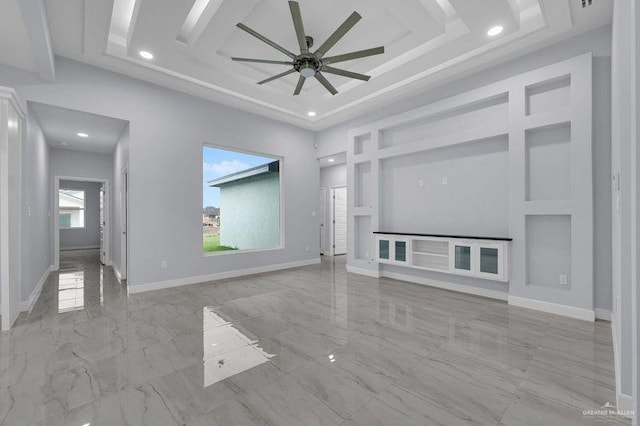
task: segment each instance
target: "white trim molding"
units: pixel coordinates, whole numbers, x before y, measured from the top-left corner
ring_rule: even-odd
[[[612,313],[610,309],[595,308],[594,311],[596,320],[608,321],[610,322],[612,318]]]
[[[505,291],[495,290],[482,288],[466,285],[431,279],[393,272],[387,271],[383,271],[381,276],[389,278],[442,289],[484,297],[503,301],[507,301],[508,293]]]
[[[619,411],[626,412],[630,412],[634,410],[634,402],[632,396],[624,393],[621,390],[621,374],[618,355],[619,355],[619,349],[616,337],[616,333],[615,316],[612,316],[610,321],[612,334],[614,362],[616,397],[616,406]]]
[[[263,273],[295,268],[312,265],[320,264],[321,261],[319,257],[317,258],[286,263],[276,264],[244,269],[228,271],[206,275],[148,283],[132,286],[128,286],[128,294],[134,294],[188,285],[203,283],[225,279],[247,276]]]
[[[511,305],[549,313],[568,317],[591,322],[595,321],[595,312],[592,310],[565,305],[548,302],[527,298],[520,297],[509,295],[508,302]]]
[[[47,269],[33,290],[26,301],[20,301],[20,311],[30,313],[39,297],[43,287],[51,273],[56,270],[52,264]]]
[[[374,278],[381,278],[383,274],[379,271],[356,267],[346,264],[346,270],[347,272]]]

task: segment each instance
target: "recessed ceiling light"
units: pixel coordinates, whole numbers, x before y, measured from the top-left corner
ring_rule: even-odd
[[[316,112],[314,111],[310,111],[306,114],[310,117],[314,117],[316,116]]]
[[[329,157],[328,162],[331,163],[335,162],[335,159],[331,158],[330,159]]]
[[[154,55],[151,53],[147,51],[141,50],[140,52],[139,50],[139,55],[144,59],[150,60],[154,58]]]
[[[81,132],[77,133],[77,137],[78,136],[82,138],[87,138],[90,136],[86,133]]]
[[[502,33],[504,29],[503,26],[499,25],[498,25],[491,28],[487,31],[488,36],[493,37],[498,35]]]

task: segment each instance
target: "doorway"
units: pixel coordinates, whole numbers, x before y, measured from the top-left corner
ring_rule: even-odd
[[[332,196],[333,206],[332,213],[333,217],[332,221],[333,229],[333,255],[343,255],[347,253],[347,187],[336,187],[332,189]]]
[[[121,232],[120,237],[121,257],[120,262],[121,262],[119,274],[121,280],[126,280],[128,276],[128,212],[128,168],[126,165],[122,170],[121,174],[120,213]]]
[[[326,253],[326,237],[325,233],[326,225],[325,227],[326,217],[325,213],[326,209],[326,188],[322,187],[324,188],[320,188],[320,254],[323,255]]]
[[[60,250],[78,250],[99,249],[99,261],[104,265],[110,264],[110,188],[109,179],[99,179],[75,177],[55,176],[54,183],[54,216],[53,220],[54,260],[54,269],[60,269]],[[97,199],[93,199],[94,195]]]

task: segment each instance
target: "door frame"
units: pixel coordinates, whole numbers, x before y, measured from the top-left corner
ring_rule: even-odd
[[[128,164],[125,164],[122,169],[120,179],[121,177],[120,206],[120,226],[121,230],[120,237],[120,243],[121,247],[120,256],[120,277],[121,280],[126,280],[128,276],[128,272],[129,264],[128,260],[129,256],[129,240],[128,236],[129,222],[129,171]]]
[[[327,187],[320,187],[320,198],[321,196],[320,205],[320,233],[320,254],[323,255],[327,254],[326,245],[326,236],[327,228],[326,224],[327,220]]]
[[[105,196],[103,206],[103,213],[105,224],[104,223],[103,236],[105,266],[110,266],[112,263],[111,259],[110,244],[111,240],[110,235],[111,226],[110,197],[110,181],[109,179],[66,176],[54,175],[53,202],[53,248],[54,270],[59,270],[60,262],[59,218],[59,197],[60,181],[92,182],[104,184]]]
[[[330,187],[330,218],[329,222],[330,228],[330,243],[329,250],[331,256],[335,256],[335,229],[334,224],[335,214],[334,198],[334,194],[336,189],[344,188],[348,195],[348,189],[347,185],[339,185]],[[347,213],[347,228],[348,226],[348,211]],[[348,227],[347,229],[347,239],[348,237]],[[348,208],[348,202],[347,204],[347,210]]]

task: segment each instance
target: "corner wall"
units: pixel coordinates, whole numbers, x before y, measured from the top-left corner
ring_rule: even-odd
[[[22,275],[23,285],[21,289],[21,301],[28,301],[47,273],[53,261],[52,255],[52,224],[50,216],[51,210],[49,202],[51,189],[50,170],[49,166],[50,150],[44,135],[37,120],[28,107],[26,123],[26,134],[23,158],[24,164],[29,166],[23,168],[23,228],[22,261]]]
[[[43,84],[31,74],[0,65],[0,83],[15,88],[21,98],[70,109],[79,110],[129,121],[129,239],[130,243],[128,287],[132,292],[136,286],[148,284],[147,289],[188,282],[192,279],[207,280],[237,271],[252,270],[317,263],[320,257],[314,248],[319,246],[318,217],[312,214],[318,211],[319,173],[315,156],[313,132],[224,106],[101,69],[63,58],[56,57],[56,83]],[[284,157],[283,189],[284,201],[284,249],[219,256],[202,256],[202,147],[204,143],[247,151],[260,152],[272,157]],[[167,268],[161,268],[162,261],[167,261]]]

